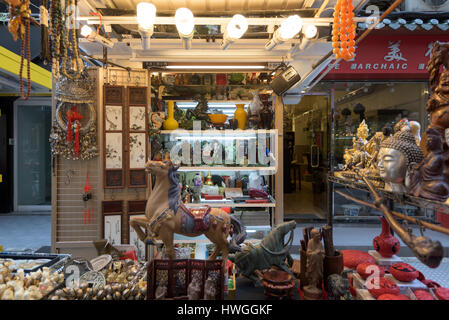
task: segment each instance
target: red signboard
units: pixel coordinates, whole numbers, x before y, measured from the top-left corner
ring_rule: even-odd
[[[341,60],[328,74],[325,78],[329,80],[336,79],[354,80],[365,79],[427,79],[428,75],[426,67],[428,61],[431,55],[432,45],[434,41],[449,42],[449,35],[440,35],[384,36],[373,35],[368,37],[362,41],[356,49],[356,56],[350,61]]]

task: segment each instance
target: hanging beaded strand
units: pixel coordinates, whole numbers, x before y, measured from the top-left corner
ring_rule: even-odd
[[[21,61],[19,73],[20,93],[22,99],[27,100],[29,99],[31,91],[31,75],[30,71],[31,63],[30,40],[30,15],[29,2],[25,0],[21,5],[21,12],[22,22],[26,25],[19,27],[21,28],[25,27],[25,34],[21,34]],[[27,59],[27,93],[28,94],[24,95],[23,88],[23,76],[22,78],[23,70],[23,66],[25,58],[25,51],[26,49]]]
[[[62,73],[67,77],[71,79],[76,79],[80,77],[84,67],[80,63],[77,37],[76,26],[76,22],[74,17],[71,17],[74,12],[68,12],[67,8],[69,7],[74,8],[74,0],[67,0],[65,10],[65,22],[64,35]],[[67,66],[68,55],[69,47],[72,53],[71,61],[75,63],[75,72],[71,74],[70,70],[70,66]],[[71,36],[71,41],[69,40],[69,36]],[[70,28],[68,27],[70,24]]]
[[[355,33],[356,27],[354,21],[354,8],[352,4],[352,0],[338,0],[334,12],[334,20],[332,34],[332,40],[333,52],[339,60],[341,58],[346,61],[350,60],[354,58],[355,46]]]
[[[51,40],[52,48],[52,70],[54,78],[57,79],[60,77],[60,69],[61,47],[61,36],[63,32],[62,23],[62,11],[61,0],[52,0],[51,8],[52,12],[51,16],[52,16]]]

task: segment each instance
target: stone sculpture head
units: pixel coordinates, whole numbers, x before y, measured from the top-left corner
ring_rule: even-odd
[[[379,175],[385,180],[385,189],[388,191],[398,192],[403,193],[407,191],[408,180],[406,181],[410,170],[414,165],[420,163],[423,159],[423,155],[422,151],[418,146],[412,133],[407,130],[399,131],[392,136],[383,141],[380,147],[378,158]]]

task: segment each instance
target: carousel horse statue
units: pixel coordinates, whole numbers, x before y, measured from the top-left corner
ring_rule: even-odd
[[[148,161],[145,169],[156,177],[156,183],[146,204],[145,217],[139,217],[131,218],[130,223],[141,241],[151,244],[155,240],[160,240],[164,243],[168,259],[175,259],[175,253],[173,242],[175,233],[190,237],[196,237],[203,234],[216,245],[213,253],[209,256],[209,260],[215,260],[221,252],[223,262],[227,260],[229,252],[241,251],[239,245],[245,240],[246,232],[244,227],[239,220],[220,209],[207,207],[191,209],[187,208],[182,202],[177,169],[170,160],[166,158],[162,161]],[[229,244],[227,239],[230,234],[232,238]]]

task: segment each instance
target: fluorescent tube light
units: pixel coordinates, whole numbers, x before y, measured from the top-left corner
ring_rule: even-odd
[[[170,65],[166,66],[166,69],[265,69],[266,67],[262,65]]]

